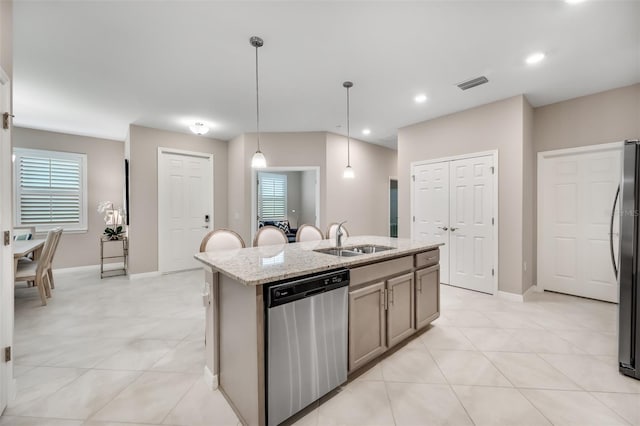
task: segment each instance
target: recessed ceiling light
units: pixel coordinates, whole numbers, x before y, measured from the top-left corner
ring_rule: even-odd
[[[205,126],[202,122],[197,122],[190,126],[189,125],[189,129],[194,133],[198,135],[203,135],[205,134],[209,131],[209,127]]]
[[[525,62],[530,65],[535,64],[541,61],[545,58],[545,54],[542,52],[537,52],[530,55],[526,58]]]
[[[363,129],[362,132],[363,135],[369,135],[371,132],[371,130],[367,128],[365,129]]]
[[[585,0],[565,0],[566,3],[571,4],[577,4],[582,2]]]
[[[420,94],[416,96],[415,97],[414,99],[416,103],[422,103],[426,102],[427,98],[428,97],[424,94]]]

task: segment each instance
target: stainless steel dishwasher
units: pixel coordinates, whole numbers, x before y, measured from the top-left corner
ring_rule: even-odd
[[[266,308],[266,385],[267,425],[279,424],[343,383],[347,381],[348,327],[348,294],[349,270],[341,269],[293,280],[274,283],[267,288],[265,300]]]

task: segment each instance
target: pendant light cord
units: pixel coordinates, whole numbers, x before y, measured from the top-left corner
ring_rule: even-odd
[[[256,110],[257,132],[257,148],[260,152],[260,119],[259,98],[259,94],[258,63],[258,46],[255,46],[256,66]]]
[[[350,87],[347,87],[347,124],[348,142],[348,146],[347,144],[348,150],[348,167],[350,167],[350,112],[349,91]]]

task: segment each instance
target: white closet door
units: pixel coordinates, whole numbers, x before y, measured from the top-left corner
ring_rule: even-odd
[[[543,157],[539,165],[540,182],[538,227],[539,231],[539,260],[538,281],[545,289],[612,302],[618,302],[618,288],[611,264],[609,244],[609,222],[616,189],[620,181],[621,148],[611,148],[600,152],[571,153],[555,156]]]
[[[452,161],[450,167],[450,284],[461,287],[493,294],[494,286],[492,270],[493,266],[493,227],[492,222],[493,200],[493,179],[492,175],[493,159],[492,155]]]
[[[412,239],[445,244],[440,247],[441,282],[449,284],[449,161],[416,166],[414,170],[415,181],[414,183],[413,205],[414,215],[413,232]]]

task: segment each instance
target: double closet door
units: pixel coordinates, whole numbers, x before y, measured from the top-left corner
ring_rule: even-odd
[[[440,248],[441,282],[455,286],[488,293],[494,293],[494,228],[495,224],[494,211],[494,156],[489,155],[476,157],[414,165],[412,172],[413,186],[412,239],[443,244]]]

